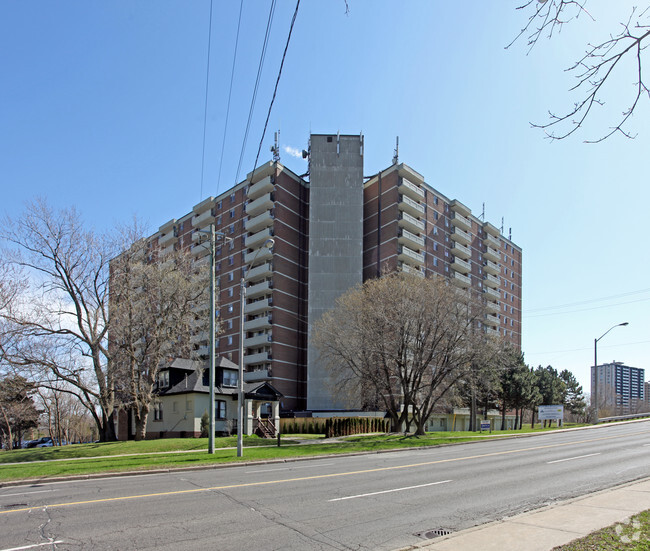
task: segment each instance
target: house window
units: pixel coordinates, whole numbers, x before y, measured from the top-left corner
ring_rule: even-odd
[[[232,272],[231,271],[228,275],[228,281],[233,281],[234,277],[234,273]]]
[[[222,400],[216,400],[215,403],[215,418],[218,419],[226,419],[226,401]]]
[[[235,209],[231,209],[230,212],[230,217],[231,219],[235,217]]]
[[[228,319],[230,320],[227,320],[227,329],[232,329],[233,324],[233,320],[232,319]]]
[[[228,345],[232,345],[233,343],[233,337],[234,336],[230,335],[227,337],[227,341]]]
[[[238,373],[234,370],[223,370],[223,385],[230,387],[236,387],[238,380]]]
[[[235,228],[234,224],[232,224],[229,228],[229,232],[230,234],[234,234]]]
[[[227,309],[228,313],[233,313],[234,309],[233,305],[231,304],[229,305],[228,305]]]
[[[234,260],[233,256],[230,256],[228,260],[228,264],[231,265],[235,264],[234,263]]]
[[[231,203],[235,202],[235,192],[233,192],[230,197],[230,199]]]
[[[167,388],[169,385],[169,371],[162,371],[158,373],[158,387],[161,388]]]
[[[178,402],[174,401],[172,404],[172,411],[173,413],[177,413],[178,406]]]
[[[434,212],[434,220],[436,220],[437,222],[438,218],[438,212]]]
[[[221,223],[221,215],[219,215],[216,220],[216,225],[220,225]]]
[[[162,402],[156,402],[158,403],[154,403],[154,421],[162,421],[163,419],[163,406]]]
[[[185,408],[186,411],[191,411],[192,409],[192,400],[190,399],[186,399]]]
[[[228,297],[233,297],[233,289],[231,286],[227,291]]]
[[[222,200],[218,201],[217,206],[218,209],[221,209],[222,207],[222,201],[220,201]]]

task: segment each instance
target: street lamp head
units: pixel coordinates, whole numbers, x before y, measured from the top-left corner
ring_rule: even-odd
[[[618,325],[622,326],[626,326],[629,325],[629,322],[624,322]]]
[[[269,238],[264,242],[263,247],[270,249],[274,246],[275,242],[273,238]]]

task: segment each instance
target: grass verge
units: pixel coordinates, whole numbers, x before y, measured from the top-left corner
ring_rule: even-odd
[[[618,523],[593,533],[563,546],[556,547],[553,551],[603,551],[607,550],[628,551],[650,551],[650,511],[645,511],[634,516],[626,523]]]
[[[236,437],[215,438],[215,454],[207,454],[207,439],[168,439],[72,445],[52,448],[40,448],[0,452],[0,481],[113,472],[140,471],[164,468],[173,468],[245,461],[259,461],[356,452],[369,452],[410,447],[423,447],[496,438],[503,435],[554,431],[548,428],[517,431],[500,431],[492,433],[454,432],[436,432],[417,437],[398,434],[364,435],[352,436],[334,440],[315,435],[290,435],[283,437],[281,447],[277,447],[277,440],[244,437],[244,458],[236,458]]]

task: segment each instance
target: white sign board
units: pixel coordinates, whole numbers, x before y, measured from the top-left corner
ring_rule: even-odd
[[[491,424],[490,420],[481,420],[480,423],[480,430],[482,431],[484,430],[489,431],[491,428]]]
[[[541,404],[538,408],[538,418],[540,421],[549,420],[562,420],[564,415],[564,405],[548,405],[542,406]]]

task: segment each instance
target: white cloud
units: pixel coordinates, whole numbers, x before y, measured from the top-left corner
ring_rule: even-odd
[[[289,146],[284,146],[284,151],[293,157],[298,158],[302,158],[302,150]]]

